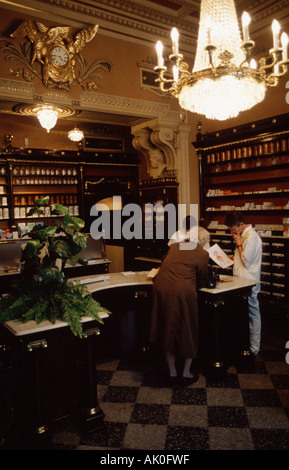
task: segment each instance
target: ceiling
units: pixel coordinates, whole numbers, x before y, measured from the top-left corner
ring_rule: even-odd
[[[144,44],[152,46],[152,56],[154,56],[154,47],[156,40],[161,39],[167,48],[171,48],[170,32],[173,26],[177,27],[180,33],[180,51],[188,61],[193,61],[197,42],[200,1],[188,0],[100,0],[67,0],[63,2],[56,0],[0,0],[0,7],[58,23],[67,24],[80,28],[92,24],[98,24],[102,34],[120,38],[139,44]],[[289,0],[235,0],[236,7],[239,18],[243,11],[248,11],[252,19],[250,30],[251,38],[256,42],[255,54],[260,56],[272,46],[271,22],[275,18],[280,22],[282,30],[289,32]],[[132,116],[120,116],[87,111],[80,113],[83,120],[102,122],[110,122],[129,125],[136,119]],[[15,103],[7,101],[3,103],[0,98],[0,111],[8,112]]]
[[[54,0],[0,0],[0,6],[13,10],[66,24],[69,23],[78,27],[90,24],[99,24],[101,33],[139,43],[154,45],[157,39],[162,39],[165,44],[171,45],[170,32],[173,26],[177,27],[180,32],[180,51],[187,57],[194,57],[198,32],[198,27],[200,7],[200,1],[188,0],[85,0],[68,0],[64,1]],[[268,42],[271,38],[271,22],[275,18],[280,22],[283,30],[289,29],[289,0],[235,0],[236,9],[239,19],[243,11],[248,11],[252,19],[250,27],[250,33],[257,46],[258,40],[268,33]]]

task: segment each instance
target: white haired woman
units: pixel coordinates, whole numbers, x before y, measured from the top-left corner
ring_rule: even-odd
[[[208,270],[209,256],[206,250],[209,245],[209,233],[202,227],[195,227],[186,241],[172,244],[163,262],[155,279],[153,289],[153,300],[150,341],[164,351],[169,370],[169,381],[173,384],[177,381],[176,356],[182,357],[184,362],[183,370],[180,379],[184,387],[198,380],[198,375],[191,372],[192,360],[197,357],[198,347],[198,312],[197,289],[206,285],[208,278]]]

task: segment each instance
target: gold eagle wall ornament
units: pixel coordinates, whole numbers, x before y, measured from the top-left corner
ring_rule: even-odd
[[[84,57],[81,52],[85,45],[94,38],[98,30],[98,25],[91,26],[74,34],[72,26],[58,26],[50,28],[39,22],[29,21],[22,22],[19,26],[10,36],[19,42],[16,46],[12,41],[5,39],[0,39],[0,49],[7,53],[6,60],[16,60],[24,66],[16,71],[10,70],[15,76],[22,76],[25,80],[30,81],[36,77],[42,80],[45,87],[55,87],[69,90],[73,85],[82,84],[82,88],[97,89],[94,79],[101,79],[98,70],[110,71],[112,65],[110,61],[106,59],[99,59],[95,61],[88,67],[87,61]]]

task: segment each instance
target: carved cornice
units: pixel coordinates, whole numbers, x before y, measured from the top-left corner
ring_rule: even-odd
[[[171,10],[167,7],[148,7],[141,2],[126,0],[121,2],[114,0],[91,1],[86,2],[67,0],[34,0],[33,4],[41,11],[42,15],[46,11],[56,22],[59,17],[63,20],[68,17],[71,23],[79,22],[79,25],[88,24],[97,22],[100,28],[98,33],[123,39],[127,41],[148,45],[154,47],[157,38],[160,38],[169,45],[171,44],[170,33],[171,28],[175,26],[181,31],[180,46],[187,56],[192,56],[195,52],[196,40],[198,32],[198,23],[197,18],[182,15],[178,16],[174,10]],[[21,3],[28,6],[29,0],[23,0]]]
[[[119,25],[129,27],[137,31],[149,32],[152,34],[157,31],[158,25],[166,26],[169,28],[175,26],[191,34],[193,28],[197,33],[198,29],[198,25],[197,21],[185,19],[183,15],[179,16],[173,13],[169,13],[169,8],[157,8],[149,7],[142,2],[138,2],[129,0],[109,0],[95,1],[91,4],[74,1],[64,0],[38,0],[38,3],[56,7],[80,14],[83,14]]]
[[[41,95],[35,93],[34,85],[31,83],[27,83],[20,81],[8,79],[4,79],[0,78],[0,95],[2,100],[8,100],[15,101],[19,103],[47,102],[47,103],[63,105],[74,106],[78,103],[69,96],[57,90],[51,90]]]
[[[146,2],[139,0],[100,0],[33,0],[33,9],[30,0],[17,0],[10,4],[6,3],[4,8],[15,9],[32,15],[35,10],[35,16],[59,22],[59,19],[77,27],[82,27],[88,24],[99,23],[99,34],[106,35],[132,42],[149,46],[154,50],[154,45],[157,39],[161,39],[168,48],[171,44],[170,31],[174,25],[180,30],[180,49],[183,54],[190,59],[194,58],[198,33],[199,1],[190,2],[183,0],[174,0],[172,7],[169,2],[166,6],[156,4],[155,6],[148,7]],[[274,16],[285,21],[288,16],[288,0],[271,1],[265,0],[236,0],[236,8],[240,18],[243,10],[249,11],[253,19],[252,26],[252,38],[262,35],[270,24]]]
[[[164,120],[169,122],[178,123],[179,117],[179,113],[170,111],[169,105],[123,97],[118,97],[99,93],[87,92],[81,93],[80,106],[85,109],[101,112],[129,115],[151,119],[152,118],[159,117]]]
[[[14,80],[2,79],[0,77],[0,95],[2,99],[7,99],[28,100],[29,102],[34,100],[34,88],[32,84],[25,83]]]
[[[157,117],[163,121],[176,127],[179,120],[179,113],[170,111],[169,105],[147,101],[128,98],[85,91],[81,93],[79,101],[74,99],[69,95],[63,92],[56,90],[49,90],[43,94],[36,94],[32,83],[27,83],[14,80],[0,79],[0,93],[2,101],[13,101],[16,103],[50,103],[56,105],[67,106],[74,109],[92,111],[99,113],[110,113],[118,115],[134,116],[146,120],[150,120]]]

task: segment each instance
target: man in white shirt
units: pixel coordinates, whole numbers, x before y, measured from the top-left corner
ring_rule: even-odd
[[[239,277],[249,279],[260,280],[261,272],[262,250],[262,240],[250,224],[245,224],[244,219],[242,214],[237,212],[231,212],[226,215],[225,224],[229,229],[236,244],[234,259],[233,274]],[[261,318],[258,297],[258,293],[260,290],[260,285],[258,282],[252,289],[252,294],[248,297],[249,317],[250,339],[250,352],[255,356],[259,353],[261,336]]]

